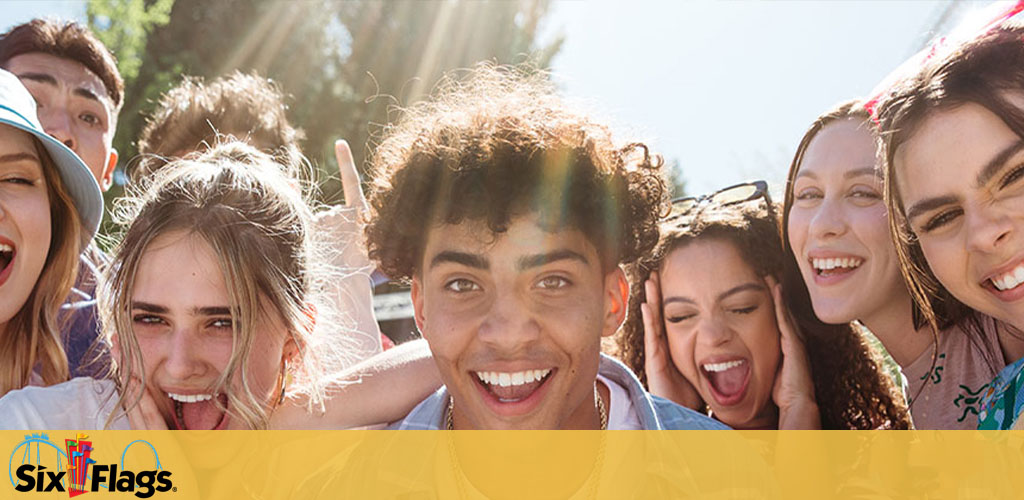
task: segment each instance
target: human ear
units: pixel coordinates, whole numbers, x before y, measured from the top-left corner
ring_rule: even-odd
[[[624,272],[620,267],[616,266],[614,270],[606,276],[605,281],[605,327],[601,336],[611,336],[616,332],[625,320],[629,294],[629,285]]]
[[[103,170],[101,177],[98,181],[101,191],[105,192],[110,189],[113,182],[113,175],[117,165],[118,153],[112,146],[106,165]]]

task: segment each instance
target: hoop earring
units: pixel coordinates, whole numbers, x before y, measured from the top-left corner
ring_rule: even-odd
[[[286,359],[282,359],[282,371],[279,377],[280,379],[280,391],[279,398],[277,402],[276,406],[280,406],[284,402],[288,380],[290,376],[288,365],[288,361]]]

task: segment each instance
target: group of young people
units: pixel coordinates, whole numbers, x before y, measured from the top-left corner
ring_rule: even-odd
[[[660,155],[562,98],[542,71],[485,64],[443,80],[432,97],[407,108],[383,130],[370,159],[367,200],[346,142],[335,147],[347,205],[320,207],[279,90],[261,77],[236,73],[210,82],[189,78],[163,97],[138,141],[125,195],[110,210],[120,229],[106,255],[93,242],[118,157],[111,145],[124,90],[112,55],[85,27],[35,19],[0,36],[0,427],[19,429],[196,429],[343,428],[379,425],[402,429],[1004,429],[1019,425],[1024,396],[1024,130],[1024,29],[1018,5],[972,36],[933,51],[870,99],[847,102],[815,119],[797,147],[780,204],[761,180],[696,197],[670,200]],[[410,284],[416,325],[423,339],[382,351],[368,274],[375,269]],[[874,335],[899,367],[902,377],[888,373],[868,338]]]

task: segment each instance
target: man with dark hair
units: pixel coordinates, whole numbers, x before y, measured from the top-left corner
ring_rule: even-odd
[[[628,284],[620,265],[634,260],[651,249],[658,237],[657,220],[668,202],[659,159],[642,144],[617,142],[607,126],[573,110],[554,93],[544,74],[530,76],[519,70],[483,65],[465,82],[448,81],[436,98],[410,108],[396,125],[388,129],[375,155],[368,240],[370,255],[391,278],[411,280],[416,324],[429,345],[445,385],[394,426],[400,429],[607,429],[724,428],[716,421],[647,393],[626,366],[600,353],[601,339],[614,334],[625,319]]]
[[[103,190],[110,188],[118,156],[112,145],[118,114],[123,103],[124,84],[111,53],[87,28],[75,22],[62,23],[41,19],[16,26],[0,37],[0,67],[16,74],[35,99],[39,107],[39,118],[45,130],[77,153],[89,167]]]
[[[246,142],[272,156],[281,164],[296,172],[300,171],[303,160],[299,144],[304,138],[304,133],[290,124],[286,115],[285,95],[273,81],[254,74],[246,74],[237,71],[206,83],[199,77],[185,77],[182,83],[165,93],[161,98],[138,139],[138,149],[143,158],[130,174],[134,179],[159,168],[169,160],[215,144],[220,136],[230,136]]]
[[[0,67],[16,75],[36,100],[39,120],[45,131],[69,147],[86,163],[101,189],[105,191],[111,186],[118,156],[112,145],[118,114],[123,103],[124,85],[113,56],[89,29],[78,23],[35,19],[29,22],[16,26],[0,36]],[[93,294],[97,270],[104,257],[94,245],[83,252],[76,285],[64,309],[68,316],[64,342],[72,376],[100,374],[105,368],[106,352],[96,342],[99,337]]]

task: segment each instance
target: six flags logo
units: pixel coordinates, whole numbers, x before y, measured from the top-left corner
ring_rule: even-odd
[[[171,472],[162,469],[154,447],[144,440],[132,441],[125,449],[122,457],[120,471],[117,464],[101,465],[92,458],[93,444],[86,434],[77,434],[76,439],[65,439],[65,451],[50,442],[46,434],[33,434],[26,436],[24,441],[17,446],[12,454],[9,469],[12,484],[18,492],[68,492],[70,498],[90,491],[129,492],[140,498],[149,498],[157,492],[176,491],[171,480]],[[140,443],[152,449],[156,463],[155,469],[136,472],[124,469],[124,457],[131,446]],[[40,464],[44,446],[58,452],[56,469],[51,469]],[[21,464],[15,469],[14,458],[23,447]],[[35,445],[35,464],[31,463],[33,445]],[[66,459],[67,466],[62,467]]]

